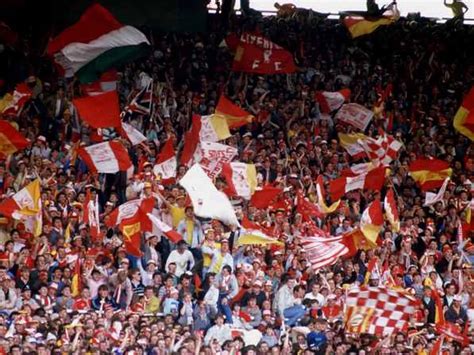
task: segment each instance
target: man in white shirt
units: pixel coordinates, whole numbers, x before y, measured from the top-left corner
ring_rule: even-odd
[[[221,345],[226,341],[232,339],[231,330],[229,325],[224,323],[224,317],[222,314],[218,314],[216,320],[216,324],[209,329],[204,339],[204,344],[208,345],[215,339]]]
[[[312,286],[311,291],[304,296],[304,299],[317,300],[319,305],[322,306],[325,304],[325,300],[324,296],[320,293],[320,286],[318,283],[314,283]]]
[[[275,298],[274,307],[277,312],[282,316],[283,316],[285,309],[290,307],[294,305],[293,293],[293,289],[295,285],[295,279],[288,275],[284,275],[283,278],[284,285],[277,291]]]
[[[170,272],[169,265],[171,263],[175,263],[176,269],[175,276],[179,277],[187,271],[192,269],[195,263],[194,258],[191,252],[187,248],[187,244],[184,240],[178,241],[177,249],[172,251],[167,259],[165,268],[166,272]]]

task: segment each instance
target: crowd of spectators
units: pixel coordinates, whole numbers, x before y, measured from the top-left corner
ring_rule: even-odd
[[[130,181],[125,174],[101,175],[90,173],[79,159],[73,160],[72,123],[76,112],[70,100],[81,94],[78,83],[58,78],[48,58],[30,58],[28,53],[4,48],[0,55],[9,72],[21,77],[32,88],[33,96],[19,117],[7,117],[31,143],[31,147],[0,162],[0,199],[5,199],[39,177],[42,185],[43,232],[34,238],[20,221],[0,219],[0,352],[15,354],[104,353],[191,354],[361,354],[371,352],[428,354],[439,335],[435,329],[434,287],[442,296],[445,319],[474,334],[473,235],[467,233],[463,253],[457,242],[458,224],[467,217],[474,180],[474,145],[453,129],[452,121],[464,95],[474,82],[474,27],[437,23],[421,18],[406,18],[353,41],[342,24],[305,11],[301,16],[252,18],[232,17],[229,32],[258,31],[292,52],[299,70],[291,75],[254,75],[231,72],[232,54],[222,43],[225,34],[212,19],[209,24],[211,31],[204,34],[153,34],[151,55],[119,69],[118,90],[124,107],[146,74],[154,79],[154,107],[151,117],[136,115],[129,121],[148,137],[147,148],[126,143],[136,171]],[[314,97],[316,90],[334,91],[350,87],[352,101],[372,109],[382,91],[390,82],[394,88],[382,112],[372,122],[365,133],[374,137],[381,127],[405,144],[390,167],[390,181],[396,192],[402,226],[399,233],[392,233],[388,224],[380,235],[378,247],[338,261],[332,266],[313,271],[298,237],[310,236],[315,226],[336,236],[357,228],[363,209],[382,192],[357,190],[344,196],[341,208],[327,216],[304,222],[293,206],[297,189],[312,200],[316,178],[321,174],[326,183],[338,177],[341,171],[355,163],[338,141],[337,133],[354,131],[321,113]],[[180,185],[163,186],[150,171],[162,146],[170,136],[175,136],[178,151],[184,134],[190,127],[192,114],[210,115],[222,93],[257,117],[224,142],[239,149],[236,160],[257,165],[259,186],[270,184],[284,188],[284,209],[257,209],[244,200],[234,201],[238,217],[245,216],[285,243],[285,247],[236,246],[237,229],[216,221],[196,217]],[[370,285],[384,285],[389,275],[421,301],[421,307],[408,328],[386,337],[347,333],[343,321],[345,289],[363,283],[369,260],[376,255],[389,266],[384,274],[371,274]],[[164,236],[143,232],[140,258],[127,255],[119,229],[103,227],[103,239],[93,239],[82,215],[87,188],[99,194],[101,223],[116,207],[125,201],[155,193],[161,219],[183,234],[184,241],[174,245]],[[407,172],[409,162],[421,157],[448,160],[454,172],[444,199],[432,207],[423,207],[424,195]],[[81,295],[70,295],[75,256],[81,259]],[[471,354],[473,348],[446,338],[443,348],[453,354]],[[83,123],[79,138],[88,145],[96,139]],[[14,86],[14,82],[4,82],[3,91]],[[225,181],[217,177],[216,185],[223,189]],[[178,166],[178,180],[187,168]],[[204,257],[196,261],[196,248]]]

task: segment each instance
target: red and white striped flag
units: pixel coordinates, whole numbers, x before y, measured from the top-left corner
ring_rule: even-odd
[[[384,199],[384,206],[385,214],[392,228],[392,231],[397,232],[399,231],[400,227],[400,223],[397,205],[393,189],[391,187],[387,192],[387,193]]]
[[[160,175],[162,180],[161,182],[164,184],[169,184],[173,183],[176,177],[177,164],[176,153],[174,147],[174,138],[170,137],[165,143],[159,155],[155,165],[153,171],[156,176]]]
[[[329,187],[330,195],[332,200],[335,201],[339,199],[346,193],[355,190],[359,189],[363,189],[380,190],[385,182],[385,167],[379,167],[372,170],[365,174],[363,174],[353,177],[342,177],[331,181]]]
[[[351,289],[347,294],[344,315],[346,331],[354,333],[365,333],[377,335],[390,335],[406,328],[410,319],[414,316],[415,312],[419,307],[419,301],[415,298],[403,291],[384,287],[363,287]]]
[[[95,172],[102,173],[116,173],[119,171],[126,171],[133,166],[126,148],[118,141],[110,141],[80,148],[78,151],[79,156],[84,160],[89,169]]]
[[[301,241],[307,254],[307,258],[313,269],[316,270],[329,265],[333,265],[342,256],[346,255],[349,250],[342,242],[343,236],[333,237],[325,237],[313,236],[311,237],[302,237]]]
[[[171,227],[162,221],[152,214],[148,213],[147,215],[150,220],[152,223],[153,227],[153,231],[154,233],[159,232],[161,233],[168,238],[171,242],[176,243],[183,239],[183,237]]]
[[[380,200],[373,200],[364,211],[361,217],[360,224],[360,228],[362,232],[365,236],[370,242],[375,243],[381,230],[383,226],[383,214],[381,205]]]
[[[346,102],[350,99],[351,93],[350,89],[344,89],[335,92],[321,91],[316,92],[315,96],[315,100],[319,103],[320,109],[322,113],[330,113],[338,109]]]

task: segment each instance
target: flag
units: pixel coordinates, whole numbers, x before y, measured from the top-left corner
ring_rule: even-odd
[[[331,199],[335,201],[339,199],[346,193],[357,189],[380,190],[385,182],[385,167],[378,167],[368,172],[368,173],[359,175],[355,177],[341,177],[331,181],[330,180],[329,187]]]
[[[366,174],[378,166],[373,163],[374,162],[370,162],[366,163],[354,164],[349,167],[350,168],[343,169],[340,174],[340,175],[344,177],[354,177],[358,176],[362,174]]]
[[[153,168],[153,171],[156,176],[161,175],[161,182],[164,184],[169,184],[175,181],[176,176],[177,164],[176,153],[174,147],[174,138],[170,137],[165,143],[161,151],[158,156],[156,163]]]
[[[349,290],[347,294],[345,304],[344,321],[347,332],[356,333],[365,333],[377,335],[390,335],[407,327],[409,321],[414,315],[419,306],[419,301],[402,290],[397,290],[385,287],[356,287]]]
[[[442,186],[445,179],[451,176],[452,172],[449,163],[441,160],[435,159],[418,159],[410,163],[409,167],[409,171],[411,176],[418,184],[423,191],[439,188]]]
[[[224,163],[221,172],[227,183],[229,192],[228,195],[233,196],[240,196],[249,201],[254,192],[257,185],[257,178],[256,169],[254,164],[247,164],[239,162]]]
[[[434,286],[432,287],[431,288],[432,292],[432,296],[435,304],[435,324],[444,324],[445,322],[444,312],[443,307],[444,309],[443,301],[435,286]]]
[[[328,114],[334,111],[339,109],[342,105],[350,99],[351,93],[350,89],[344,89],[334,92],[322,91],[318,91],[315,95],[315,100],[318,102],[321,112]]]
[[[129,116],[135,113],[143,115],[150,115],[152,106],[153,94],[153,82],[154,81],[150,80],[147,85],[140,90],[134,97],[130,103],[124,108],[124,112],[121,116]]]
[[[172,242],[176,244],[177,243],[184,238],[170,226],[165,223],[151,213],[146,214],[150,220],[151,221],[154,228],[155,229],[162,234]]]
[[[195,215],[204,218],[210,218],[219,220],[228,225],[240,226],[231,203],[225,194],[217,190],[210,179],[202,168],[198,164],[194,164],[178,183],[186,190],[190,197],[194,210]]]
[[[11,217],[15,219],[21,219],[25,217],[34,217],[41,212],[41,195],[40,180],[37,179],[32,182],[9,198],[8,198],[0,203],[0,214],[1,214],[7,217]]]
[[[272,234],[271,228],[267,228],[256,223],[252,221],[251,221],[244,215],[241,222],[242,227],[246,230],[256,230],[261,232],[267,235],[272,236],[273,232]]]
[[[292,73],[296,71],[296,67],[291,53],[264,37],[257,34],[243,33],[240,39],[240,42],[236,50],[232,70],[250,73],[263,74],[277,74]]]
[[[119,171],[126,171],[133,166],[126,148],[118,141],[111,141],[100,143],[86,147],[79,148],[78,153],[81,158],[92,171],[100,173],[107,173],[111,174],[116,173]]]
[[[313,269],[317,270],[325,266],[332,265],[338,261],[340,257],[346,255],[349,250],[342,242],[343,237],[322,237],[312,236],[310,237],[301,237],[301,242],[307,254],[307,259],[311,264]]]
[[[398,152],[402,146],[402,143],[395,139],[391,136],[386,134],[386,133],[382,131],[378,139],[371,138],[363,140],[359,142],[366,152],[369,159],[375,161],[380,161],[384,166],[388,166],[391,162],[393,160],[397,158]]]
[[[199,138],[201,142],[217,142],[228,138],[231,136],[226,118],[220,115],[209,115],[207,116],[197,116],[201,118],[195,121],[195,120],[193,116],[193,126],[195,122],[199,125],[200,123]]]
[[[136,216],[128,219],[123,220],[119,228],[123,235],[123,240],[126,253],[135,257],[141,257],[143,254],[140,248],[141,244],[141,234],[142,230],[140,217]]]
[[[310,221],[312,217],[316,217],[320,218],[324,216],[323,215],[317,206],[311,202],[304,196],[302,191],[298,190],[296,194],[296,212],[301,214],[304,221]]]
[[[399,11],[396,7],[392,7],[385,12],[384,12],[383,16],[377,17],[348,16],[343,19],[344,26],[345,25],[353,38],[369,34],[375,31],[378,27],[391,24],[395,22],[399,19],[400,15]]]
[[[124,26],[107,10],[99,4],[92,4],[83,14],[77,23],[66,29],[56,37],[48,44],[47,53],[55,58],[56,62],[62,67],[67,77],[77,75],[81,82],[85,83],[97,80],[103,72],[136,59],[147,53],[149,42],[143,33],[131,26]]]
[[[360,224],[360,228],[362,232],[369,241],[375,244],[377,240],[379,234],[382,229],[383,225],[383,218],[382,207],[379,199],[371,202],[364,211],[361,217]]]
[[[5,95],[0,102],[0,113],[5,116],[9,115],[18,116],[21,112],[21,111],[24,106],[30,99],[32,95],[31,89],[24,83],[21,83],[16,85],[13,95],[9,94]]]
[[[464,99],[454,118],[453,123],[455,129],[460,133],[467,137],[472,141],[474,141],[474,86],[472,86],[470,90]]]
[[[256,189],[250,201],[250,204],[255,207],[260,209],[264,209],[268,207],[276,198],[279,195],[284,191],[280,188],[267,185],[260,189]]]
[[[225,118],[230,129],[236,129],[247,124],[251,122],[255,117],[240,107],[235,104],[224,95],[221,95],[215,110],[215,115],[221,116]]]
[[[119,127],[121,126],[119,105],[119,101],[117,91],[110,91],[97,95],[73,99],[73,103],[76,108],[81,119],[94,128],[100,128]]]
[[[435,204],[438,202],[443,200],[450,179],[449,177],[444,180],[443,184],[438,192],[439,193],[427,192],[426,191],[424,206],[430,206]]]
[[[189,167],[194,164],[194,157],[196,153],[199,148],[200,135],[200,131],[201,125],[199,116],[193,114],[192,121],[192,125],[190,129],[185,133],[184,138],[184,143],[180,159],[180,163],[185,166]]]
[[[366,273],[364,279],[363,286],[368,285],[372,275],[373,274],[375,270],[376,271],[378,259],[376,256],[372,256],[369,261],[367,267]],[[379,276],[380,278],[380,275],[376,275]]]
[[[440,336],[435,342],[430,352],[430,355],[439,355],[443,354],[442,349],[442,348],[444,341],[444,336]]]
[[[29,145],[29,141],[11,125],[8,121],[0,120],[0,154],[9,155],[14,153],[25,148]]]
[[[127,139],[131,142],[132,145],[137,145],[143,142],[147,141],[147,139],[140,131],[130,124],[123,122],[121,122],[121,127],[120,132],[121,136]]]
[[[118,225],[120,226],[124,220],[134,218],[137,214],[142,213],[146,214],[152,212],[155,203],[154,198],[142,198],[128,201],[120,205],[111,212],[107,217],[105,221],[106,226],[110,228],[114,227]],[[142,218],[146,223],[146,218]],[[149,225],[147,229],[152,229]]]
[[[83,215],[83,222],[90,227],[90,235],[96,239],[100,236],[100,228],[99,209],[98,194],[96,194],[95,199],[92,199],[91,192],[92,191],[88,190],[85,197]]]
[[[78,297],[81,293],[82,289],[81,284],[81,265],[80,258],[77,258],[75,262],[74,267],[72,274],[71,285],[71,296],[74,297]]]
[[[354,159],[360,159],[366,157],[366,152],[364,147],[359,143],[370,138],[361,133],[352,133],[350,134],[338,133],[338,137],[341,145]]]
[[[198,153],[195,157],[194,160],[199,163],[201,167],[212,180],[219,175],[221,171],[224,164],[231,162],[234,157],[238,154],[238,150],[236,148],[226,145],[218,143],[212,142],[201,142],[199,146]]]
[[[84,96],[95,96],[103,93],[117,90],[117,83],[118,79],[117,70],[113,69],[103,73],[98,80],[91,83],[79,85]]]
[[[354,103],[349,103],[343,105],[336,114],[335,117],[336,120],[352,126],[364,132],[368,126],[374,115],[373,111],[370,110],[361,105]]]
[[[385,197],[384,200],[384,206],[385,214],[391,226],[393,232],[399,232],[400,228],[400,223],[397,205],[394,192],[392,188],[390,188],[387,192]]]
[[[284,243],[274,238],[268,236],[259,230],[243,230],[237,241],[236,246],[249,245],[257,245],[261,246],[270,245],[284,246]]]
[[[316,188],[318,199],[317,206],[318,204],[319,210],[322,214],[328,214],[332,213],[336,211],[340,204],[341,200],[336,201],[332,205],[328,207],[326,204],[325,200],[324,191],[323,176],[319,175],[316,182]]]
[[[368,250],[373,249],[377,247],[376,243],[367,239],[367,237],[361,232],[360,228],[356,228],[351,231],[344,234],[343,235],[342,243],[349,249],[349,251],[346,256],[351,257],[355,256],[359,250]]]
[[[437,333],[438,333],[445,336],[450,338],[459,343],[463,346],[468,346],[470,342],[470,340],[468,336],[462,333],[458,325],[453,323],[446,322],[444,323],[437,324],[435,328]]]

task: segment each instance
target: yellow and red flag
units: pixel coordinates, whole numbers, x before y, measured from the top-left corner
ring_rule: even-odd
[[[362,232],[359,228],[356,228],[351,231],[343,235],[342,243],[349,249],[349,251],[346,256],[349,257],[356,255],[359,250],[368,250],[376,248],[377,244],[368,239]]]
[[[81,267],[80,260],[78,257],[75,262],[75,264],[72,276],[71,285],[71,295],[72,297],[76,297],[80,295],[81,291]]]
[[[464,99],[461,106],[458,110],[454,118],[453,123],[454,127],[457,131],[470,139],[474,142],[474,85]]]
[[[439,188],[442,186],[445,179],[451,176],[452,172],[448,162],[436,159],[418,159],[410,163],[409,168],[410,174],[413,179],[417,182],[423,191]]]
[[[29,141],[12,126],[9,122],[4,120],[0,120],[0,154],[5,155],[9,155],[14,153],[19,150],[21,150],[25,148],[29,145]]]
[[[397,21],[400,15],[396,7],[390,10],[386,11],[382,16],[375,18],[368,17],[362,16],[348,16],[343,19],[343,23],[347,28],[353,38],[369,34],[373,32],[381,26],[385,25],[389,25]]]
[[[369,204],[369,205],[364,211],[361,218],[360,224],[360,228],[362,232],[368,240],[374,244],[377,242],[378,235],[382,229],[383,225],[383,217],[382,208],[380,200],[375,200]]]
[[[229,99],[222,94],[215,110],[215,115],[223,116],[226,120],[230,129],[235,129],[245,125],[253,121],[254,116],[235,104]]]

